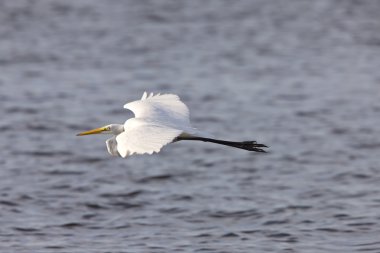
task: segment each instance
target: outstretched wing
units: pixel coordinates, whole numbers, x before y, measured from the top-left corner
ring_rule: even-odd
[[[131,102],[124,105],[124,108],[131,110],[134,114],[136,118],[145,119],[171,126],[190,126],[189,115],[189,111],[187,107],[180,99],[177,95],[171,94],[164,94],[162,95],[158,94],[154,95],[152,93],[148,96],[145,91],[141,99],[141,100]]]
[[[130,119],[126,125],[125,123],[125,131],[120,134],[116,136],[117,148],[118,153],[124,158],[130,155],[135,154],[151,154],[155,152],[159,152],[163,146],[171,142],[182,133],[182,130],[172,128],[162,125],[145,122],[139,119]]]

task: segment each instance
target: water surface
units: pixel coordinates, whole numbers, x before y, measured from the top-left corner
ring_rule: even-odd
[[[267,1],[89,1],[85,0],[47,1],[7,0],[0,3],[0,102],[1,109],[0,204],[0,248],[2,252],[357,252],[380,252],[380,169],[379,162],[380,140],[380,71],[379,1],[295,1],[289,2]],[[193,125],[218,137],[234,140],[255,140],[270,145],[270,154],[262,155],[205,143],[181,142],[167,146],[159,154],[133,157],[126,160],[111,157],[105,152],[105,136],[81,138],[74,136],[78,132],[110,123],[122,123],[133,114],[121,108],[125,102],[139,98],[144,91],[178,93],[190,108]]]

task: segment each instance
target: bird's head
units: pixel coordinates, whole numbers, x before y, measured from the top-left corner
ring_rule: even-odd
[[[108,125],[90,130],[79,133],[77,136],[89,135],[96,134],[112,134],[116,135],[119,134],[124,131],[124,127],[123,125],[115,124],[112,124]]]

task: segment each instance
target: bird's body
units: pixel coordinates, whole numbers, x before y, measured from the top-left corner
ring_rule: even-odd
[[[81,133],[77,135],[84,135],[102,133],[106,133],[113,134],[113,137],[106,141],[107,149],[110,154],[114,156],[120,156],[124,158],[134,154],[150,154],[160,151],[162,147],[172,142],[183,140],[195,140],[215,143],[258,152],[265,152],[262,148],[267,146],[253,142],[231,142],[209,138],[204,134],[191,126],[189,116],[189,111],[186,105],[181,101],[177,95],[172,94],[154,95],[152,93],[148,96],[145,91],[141,99],[124,105],[124,108],[131,110],[136,117],[127,120],[124,125],[118,124],[113,124]]]

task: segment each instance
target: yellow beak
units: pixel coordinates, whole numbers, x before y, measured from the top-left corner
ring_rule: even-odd
[[[99,134],[105,131],[107,131],[107,128],[105,127],[101,127],[99,128],[98,128],[87,131],[82,132],[77,134],[77,136],[89,135],[94,134]]]

